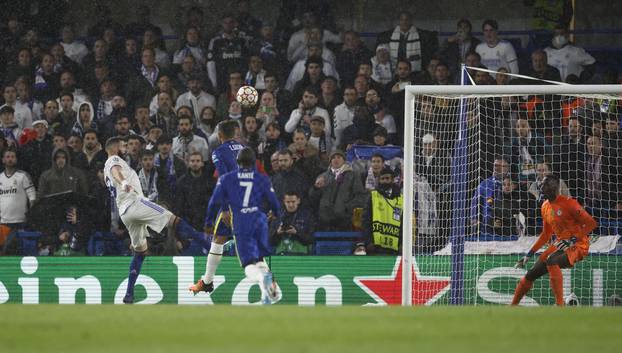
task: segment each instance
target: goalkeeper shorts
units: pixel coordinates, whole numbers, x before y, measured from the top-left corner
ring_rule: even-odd
[[[581,260],[588,255],[589,249],[589,243],[586,242],[585,244],[581,243],[578,243],[570,247],[564,251],[568,258],[570,265],[573,266],[577,262]],[[539,257],[539,261],[546,263],[546,261],[550,255],[557,251],[557,248],[554,246],[549,246]]]

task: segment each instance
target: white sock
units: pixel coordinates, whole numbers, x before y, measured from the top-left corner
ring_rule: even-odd
[[[259,285],[263,297],[266,295],[265,290],[263,283],[264,273],[262,269],[260,268],[255,264],[249,264],[251,265],[247,265],[244,269],[246,277]]]
[[[257,262],[256,265],[264,274],[270,272],[270,270],[266,262],[264,261],[259,261],[261,262]]]
[[[216,271],[220,263],[222,258],[223,248],[224,248],[223,244],[219,244],[212,242],[211,244],[210,251],[207,257],[206,270],[202,280],[207,284],[208,283],[213,282]]]

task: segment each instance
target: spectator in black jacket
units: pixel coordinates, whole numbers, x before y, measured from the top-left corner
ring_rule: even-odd
[[[178,180],[175,201],[176,214],[185,219],[196,229],[202,229],[207,205],[215,184],[213,179],[206,170],[202,155],[198,152],[192,152],[189,157],[188,172]]]
[[[307,176],[298,169],[294,167],[293,153],[288,149],[283,149],[279,151],[278,155],[280,171],[272,177],[272,183],[278,199],[283,201],[283,197],[289,192],[297,192],[300,199],[306,204],[307,198],[307,192],[311,185]]]
[[[313,242],[313,233],[315,226],[315,220],[311,211],[304,206],[301,206],[301,197],[294,191],[287,191],[281,200],[285,206],[285,210],[279,218],[272,221],[270,228],[270,242],[275,248],[275,254],[280,255],[309,255],[309,247]]]
[[[34,185],[38,185],[39,178],[43,172],[51,166],[51,159],[53,148],[52,138],[48,133],[48,124],[46,120],[37,120],[33,123],[33,127],[37,134],[37,137],[33,140],[22,146],[19,160],[21,160],[22,167],[21,168],[30,174]]]

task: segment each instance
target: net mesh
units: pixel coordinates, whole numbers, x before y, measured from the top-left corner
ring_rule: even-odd
[[[564,270],[564,295],[570,299],[574,294],[582,305],[603,305],[622,288],[621,264],[616,247],[619,238],[622,212],[622,182],[621,178],[622,138],[620,131],[620,97],[604,95],[515,95],[416,95],[414,99],[414,178],[413,195],[416,227],[413,251],[419,276],[431,275],[451,281],[451,292],[434,303],[482,304],[487,303],[509,304],[516,285],[527,270],[513,268],[515,263],[534,243],[542,228],[540,208],[543,201],[540,186],[544,176],[553,173],[561,178],[561,193],[577,199],[600,224],[591,237],[590,255],[573,268]],[[536,282],[533,288],[521,302],[526,305],[554,304],[547,275]],[[435,289],[419,286],[415,277],[413,296],[429,297]]]

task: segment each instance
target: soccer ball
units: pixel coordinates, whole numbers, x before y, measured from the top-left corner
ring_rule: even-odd
[[[245,108],[251,108],[257,103],[258,99],[258,92],[254,87],[250,86],[241,86],[236,95],[236,100]]]

